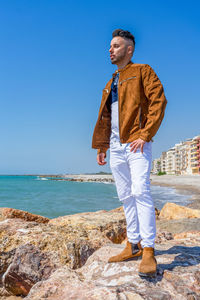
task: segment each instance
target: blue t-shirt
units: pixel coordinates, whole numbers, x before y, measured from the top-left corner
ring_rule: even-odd
[[[110,100],[111,104],[114,102],[118,101],[118,87],[119,73],[117,73],[115,77],[114,76],[113,81],[111,87],[111,95]]]

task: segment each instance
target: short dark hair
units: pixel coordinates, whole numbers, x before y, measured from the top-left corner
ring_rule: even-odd
[[[117,36],[123,37],[124,38],[132,40],[135,47],[135,37],[128,31],[126,31],[121,29],[117,29],[112,32],[112,36],[113,38]]]

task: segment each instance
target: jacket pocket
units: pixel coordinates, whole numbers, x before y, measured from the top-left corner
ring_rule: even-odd
[[[131,79],[137,78],[135,77],[137,76],[133,76],[128,78],[127,78],[119,82],[120,84],[121,86],[122,84],[122,83]]]

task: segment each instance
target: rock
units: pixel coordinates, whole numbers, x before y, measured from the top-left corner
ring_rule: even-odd
[[[49,224],[59,227],[71,226],[86,230],[88,232],[96,231],[101,232],[104,236],[108,238],[114,243],[121,243],[126,237],[126,222],[123,207],[121,207],[108,211],[103,210],[95,212],[90,212],[82,213],[55,218],[50,220]]]
[[[111,292],[108,288],[101,286],[97,286],[90,281],[84,281],[84,278],[76,272],[71,270],[66,267],[64,267],[53,273],[53,275],[47,280],[34,285],[29,294],[25,299],[28,300],[48,299],[54,300],[67,299],[91,300],[89,299],[101,300],[105,299],[106,300],[112,300],[116,299],[116,293],[111,290]]]
[[[187,219],[173,220],[161,219],[156,222],[159,226],[156,241],[156,256],[158,263],[158,273],[155,279],[145,280],[138,276],[138,267],[141,260],[110,264],[107,263],[108,258],[120,252],[125,247],[126,235],[126,225],[123,208],[122,207],[109,211],[98,211],[94,213],[84,213],[56,218],[45,223],[17,218],[11,218],[0,221],[0,299],[10,296],[18,295],[30,300],[48,299],[46,300],[75,299],[85,300],[96,299],[115,300],[132,299],[171,299],[183,300],[188,299],[198,299],[200,292],[199,288],[200,276],[199,268],[200,260],[200,232],[194,228],[200,219]],[[187,223],[196,222],[185,233],[181,227],[183,222]],[[180,229],[171,232],[167,229],[171,227]]]
[[[43,253],[35,246],[30,244],[26,244],[19,247],[16,251],[12,262],[7,269],[2,278],[2,282],[7,291],[15,295],[21,295],[26,296],[31,288],[36,282],[47,279],[51,274],[54,271],[61,266],[61,264],[55,252],[54,253],[44,252]]]
[[[0,296],[0,300],[18,300],[23,299],[25,298],[15,296],[11,296],[5,297],[7,296],[3,297],[5,296],[1,297]]]
[[[157,230],[156,238],[155,242],[158,244],[159,244],[167,240],[172,240],[173,238],[173,234],[170,232],[165,231],[161,231]]]
[[[34,221],[38,223],[48,223],[49,221],[49,219],[45,217],[37,215],[24,211],[17,209],[9,208],[3,207],[5,208],[0,208],[0,221],[5,220],[9,218],[19,218],[28,221]]]
[[[16,250],[17,249],[14,249],[10,251],[4,251],[0,252],[0,274],[2,274],[6,271],[8,267],[11,263],[15,254]]]
[[[157,232],[168,232],[172,234],[178,234],[184,232],[199,231],[200,225],[200,219],[198,218],[195,218],[191,219],[187,219],[171,220],[163,219],[157,220],[156,225],[157,223]]]
[[[191,231],[189,232],[183,232],[178,234],[174,234],[174,237],[173,237],[175,240],[180,239],[189,239],[187,238],[191,239],[189,238],[193,239],[194,242],[196,240],[197,244],[199,239],[200,239],[200,231]]]
[[[192,218],[200,218],[200,210],[188,208],[189,207],[180,206],[173,203],[166,203],[162,209],[159,216],[160,219],[164,218],[165,219],[175,219]]]
[[[0,292],[0,296],[5,296],[6,292],[18,295],[26,295],[32,285],[38,281],[46,279],[47,274],[44,271],[41,262],[44,261],[48,271],[48,277],[51,273],[51,269],[54,269],[52,262],[56,263],[55,268],[66,265],[73,269],[83,266],[89,257],[98,249],[106,244],[114,242],[120,242],[126,237],[126,227],[124,215],[122,209],[117,209],[111,212],[101,211],[93,213],[86,213],[69,216],[59,219],[55,219],[47,223],[39,223],[35,221],[26,221],[20,218],[13,218],[0,221],[0,284],[3,284],[3,288]],[[36,270],[33,268],[33,274],[28,267],[33,265],[33,261],[40,261],[39,269],[35,266]]]
[[[122,299],[141,299],[153,300],[160,299],[174,299],[178,300],[199,299],[200,293],[200,247],[196,247],[196,242],[200,243],[200,236],[195,234],[191,237],[177,240],[169,240],[158,245],[157,244],[155,253],[158,264],[158,272],[155,278],[149,278],[145,279],[138,276],[138,268],[141,260],[116,263],[107,263],[109,257],[118,254],[125,246],[114,244],[109,244],[104,246],[93,253],[88,259],[84,266],[75,270],[71,270],[65,266],[55,271],[46,281],[42,281],[34,285],[25,299],[30,300],[46,299],[47,300],[73,299],[88,300],[97,299],[101,300]]]

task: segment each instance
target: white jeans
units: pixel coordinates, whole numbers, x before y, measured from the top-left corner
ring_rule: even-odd
[[[139,148],[135,153],[130,151],[130,143],[121,144],[117,138],[113,138],[110,142],[110,166],[116,185],[119,200],[122,201],[126,219],[127,227],[127,237],[130,243],[137,243],[141,240],[142,247],[154,247],[156,233],[155,210],[150,190],[150,175],[152,155],[152,142],[144,143],[143,155]]]

